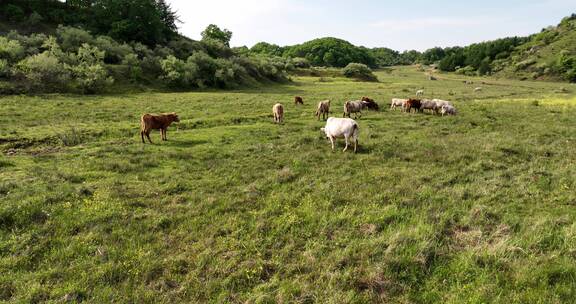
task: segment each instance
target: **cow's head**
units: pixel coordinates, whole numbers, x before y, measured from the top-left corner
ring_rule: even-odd
[[[177,122],[179,122],[180,121],[178,115],[174,112],[170,113],[168,115],[172,121]]]

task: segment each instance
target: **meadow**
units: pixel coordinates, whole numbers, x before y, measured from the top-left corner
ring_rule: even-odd
[[[71,95],[1,96],[0,100],[0,302],[168,303],[573,303],[576,293],[576,86],[570,84],[467,77],[440,73],[437,81],[429,81],[416,67],[398,67],[376,72],[380,82],[360,82],[338,77],[293,77],[293,82],[233,91],[205,91],[176,93],[146,92],[90,96]],[[381,105],[381,112],[365,112],[360,120],[359,152],[342,152],[343,140],[339,140],[335,153],[319,130],[325,124],[313,117],[318,100],[332,99],[332,115],[341,118],[343,101],[369,95]],[[460,113],[451,117],[390,111],[386,105],[392,97],[409,97],[422,87],[426,97],[452,100]],[[159,131],[152,134],[153,145],[140,143],[139,114],[177,111],[182,121],[168,129],[168,142],[160,142]],[[272,124],[271,106],[278,101],[285,105],[285,124]],[[295,94],[304,97],[304,106],[293,105]]]

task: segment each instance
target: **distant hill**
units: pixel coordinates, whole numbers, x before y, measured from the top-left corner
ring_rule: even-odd
[[[527,42],[517,47],[508,58],[497,60],[492,63],[495,74],[502,76],[517,78],[551,80],[562,80],[576,82],[576,13],[570,16],[563,19],[559,25],[543,29],[540,33],[532,35]]]

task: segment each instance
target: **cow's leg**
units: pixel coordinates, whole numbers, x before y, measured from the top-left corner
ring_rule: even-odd
[[[167,141],[167,128],[165,128],[163,132],[164,134],[164,140]]]
[[[146,131],[145,130],[145,134],[149,142],[152,144],[152,143],[149,133],[150,135],[150,130]]]
[[[344,153],[347,149],[349,144],[349,137],[347,136],[345,136],[345,146],[343,150]]]
[[[334,141],[334,137],[330,136],[329,138],[331,143],[332,151],[334,151],[335,147]]]
[[[142,129],[140,132],[142,143],[145,143],[144,136],[144,132]]]
[[[356,153],[358,144],[358,140],[356,136],[354,139],[354,153]]]

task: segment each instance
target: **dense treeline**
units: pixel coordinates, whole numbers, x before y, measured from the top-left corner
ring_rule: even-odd
[[[11,31],[0,36],[0,93],[45,92],[70,92],[93,93],[103,91],[115,82],[171,87],[181,89],[211,87],[232,88],[244,85],[251,85],[264,81],[282,81],[287,79],[286,72],[294,67],[291,59],[268,56],[247,56],[230,48],[229,43],[232,33],[215,25],[209,25],[202,34],[202,41],[194,41],[177,34],[175,25],[177,17],[163,0],[93,0],[58,2],[60,1],[9,1],[1,3],[2,14],[11,18],[6,20],[27,34]],[[82,26],[80,27],[61,25],[43,33],[35,33],[34,27],[45,27],[56,23]],[[31,25],[30,19],[37,19],[36,25]],[[148,32],[146,24],[154,24]],[[101,20],[88,21],[96,16]]]
[[[289,46],[280,46],[261,41],[245,51],[252,54],[271,56],[279,56],[283,57],[294,58],[298,67],[314,66],[333,67],[344,67],[351,63],[361,63],[373,68],[397,65],[406,65],[415,63],[419,59],[420,53],[416,51],[406,51],[401,53],[387,48],[368,48],[356,46],[344,40],[331,37],[326,37],[312,40],[299,45]]]
[[[4,0],[0,5],[0,11],[4,19],[15,23],[24,22],[43,23],[70,25],[81,27],[94,33],[108,36],[121,42],[137,41],[150,46],[167,43],[177,35],[177,26],[178,18],[165,0],[68,0],[63,2],[56,0]]]

